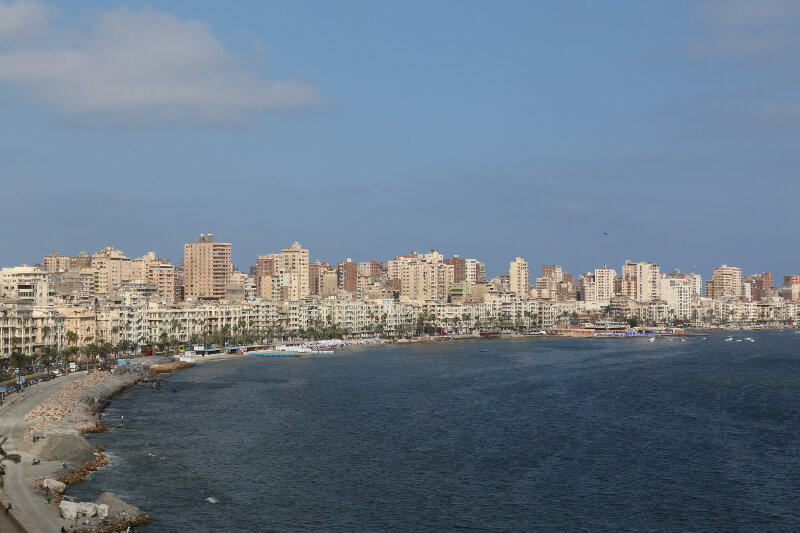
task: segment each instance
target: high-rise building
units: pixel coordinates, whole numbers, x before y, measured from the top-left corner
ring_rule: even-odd
[[[510,263],[509,276],[509,291],[517,294],[519,298],[526,299],[530,292],[530,276],[528,266],[528,264],[523,257],[518,257]]]
[[[607,267],[605,264],[603,268],[595,269],[594,276],[596,299],[595,301],[606,303],[610,303],[612,297],[614,296],[615,282],[617,275],[616,271]]]
[[[621,294],[638,302],[645,303],[660,299],[660,268],[655,264],[648,262],[634,262],[626,260],[622,268]]]
[[[742,282],[741,269],[737,267],[733,267],[723,264],[722,266],[714,270],[711,280],[706,283],[706,296],[713,299],[720,299],[739,298],[742,294]]]
[[[105,248],[95,253],[92,257],[92,267],[97,268],[104,271],[107,278],[108,290],[113,291],[120,287],[123,281],[131,280],[132,264],[130,259],[121,251],[110,245]]]
[[[689,318],[691,311],[691,302],[693,291],[693,284],[690,275],[680,277],[671,275],[662,277],[660,291],[661,297],[667,304],[670,310],[674,312],[675,319],[684,319]]]
[[[286,299],[290,301],[298,301],[309,296],[309,250],[302,248],[299,242],[294,242],[291,248],[283,248],[280,257],[280,266],[282,279],[281,284],[288,288],[286,292]]]
[[[184,244],[184,296],[186,300],[224,300],[226,283],[232,271],[231,256],[231,243],[214,242],[213,234],[201,234],[197,242]]]
[[[155,285],[159,295],[163,298],[170,299],[175,299],[175,268],[169,260],[157,258],[154,252],[148,252],[147,254],[132,261],[130,279],[135,280],[144,281]]]
[[[339,288],[347,292],[353,293],[358,291],[358,263],[354,262],[349,258],[347,260],[338,264],[338,280]]]
[[[448,298],[450,286],[454,281],[454,269],[453,265],[445,263],[442,255],[436,249],[427,254],[419,254],[415,252],[406,256],[398,256],[387,263],[387,276],[389,286],[399,291],[401,297],[419,301],[434,300],[444,300]]]
[[[564,273],[563,269],[561,265],[542,265],[541,269],[541,273],[542,277],[552,278],[557,283],[561,283],[564,279]]]

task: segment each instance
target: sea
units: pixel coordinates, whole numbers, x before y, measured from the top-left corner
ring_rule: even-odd
[[[136,530],[145,532],[444,531],[800,531],[800,334],[790,330],[717,333],[685,340],[531,338],[376,345],[296,358],[254,357],[204,363],[166,377],[160,390],[141,384],[124,392],[102,415],[111,432],[88,437],[115,461],[68,491],[72,496],[92,501],[108,490],[150,514],[151,523]]]

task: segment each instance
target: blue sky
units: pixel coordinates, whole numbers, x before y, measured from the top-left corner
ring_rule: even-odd
[[[184,243],[207,231],[232,244],[234,263],[243,269],[255,262],[255,257],[299,241],[311,250],[312,260],[385,260],[419,247],[484,259],[491,275],[506,272],[510,260],[523,253],[536,271],[542,263],[556,263],[577,274],[607,263],[616,267],[626,259],[655,261],[665,270],[697,268],[704,276],[721,263],[740,265],[747,274],[771,269],[776,276],[800,271],[797,254],[800,139],[800,3],[789,0],[558,2],[198,2],[0,1],[0,265],[35,263],[53,249],[69,255],[113,243],[133,258],[151,250],[177,261]]]

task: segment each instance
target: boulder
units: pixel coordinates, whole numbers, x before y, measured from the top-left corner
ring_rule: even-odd
[[[53,492],[60,494],[64,492],[66,488],[66,484],[54,479],[48,478],[43,481],[43,487],[49,488]]]
[[[95,502],[98,506],[102,505],[106,505],[108,509],[108,518],[116,520],[121,519],[123,510],[125,513],[125,521],[135,524],[145,523],[150,519],[146,514],[138,508],[127,503],[120,499],[114,494],[110,492],[104,492]]]
[[[94,454],[95,449],[87,440],[79,435],[73,434],[49,434],[41,448],[39,455],[40,459],[46,461],[62,461],[81,464],[82,465],[95,459]]]
[[[78,511],[82,517],[84,513],[88,517],[92,517],[96,515],[98,506],[96,504],[89,502],[82,502],[78,504]]]
[[[74,520],[78,514],[79,507],[78,503],[65,500],[62,500],[59,505],[59,511],[61,515],[64,519],[70,520]]]
[[[97,505],[97,516],[101,519],[107,518],[109,514],[109,508],[107,504],[99,504],[101,505]]]

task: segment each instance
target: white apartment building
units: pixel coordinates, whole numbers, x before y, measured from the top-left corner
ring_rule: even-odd
[[[668,307],[674,314],[675,318],[680,319],[687,319],[691,317],[693,289],[693,284],[691,279],[672,278],[664,276],[661,280],[660,294],[662,299],[667,303]]]

